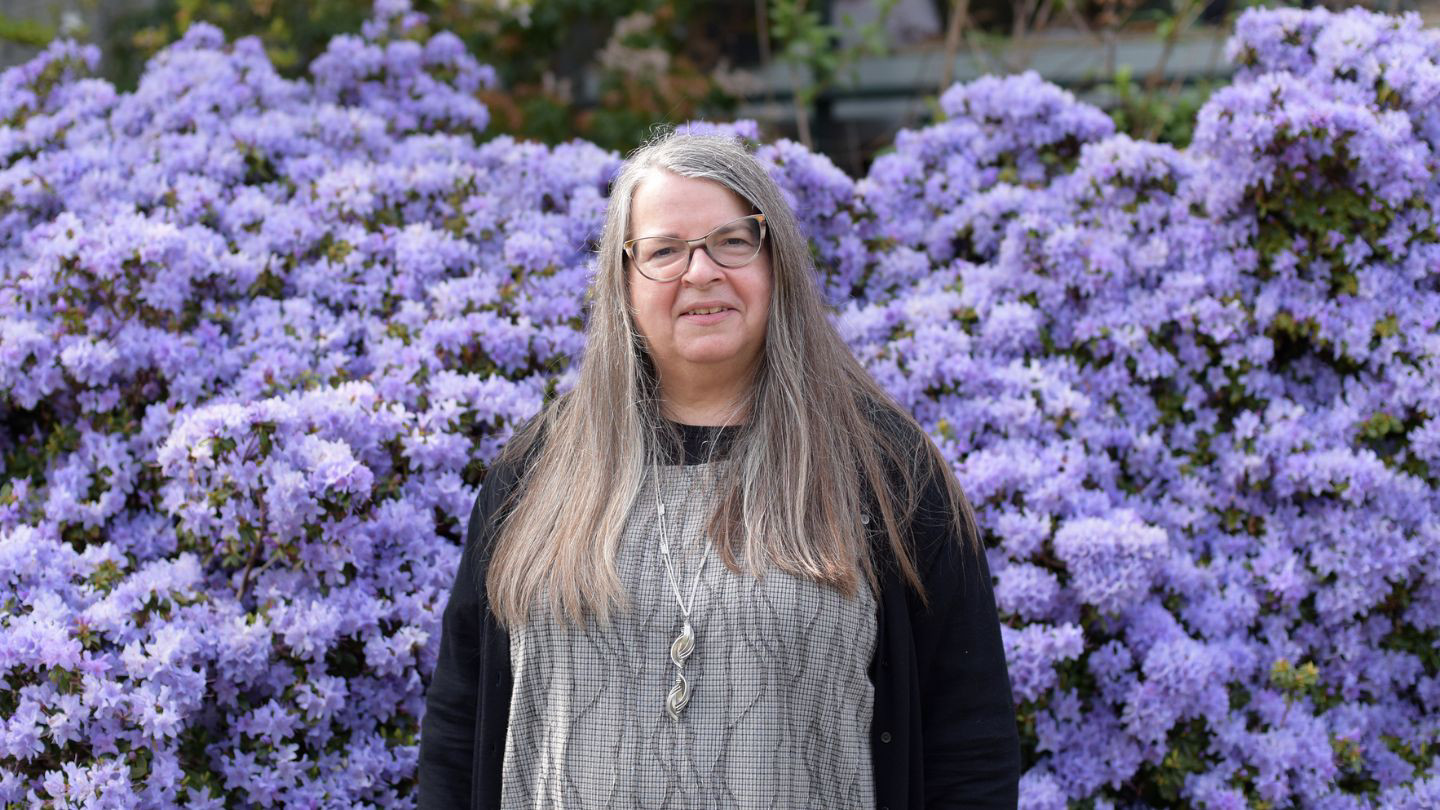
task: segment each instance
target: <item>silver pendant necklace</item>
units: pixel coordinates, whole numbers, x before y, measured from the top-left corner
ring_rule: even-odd
[[[672,560],[665,515],[665,506],[660,495],[658,472],[654,478],[657,518],[661,530],[660,549],[670,586],[682,614],[683,624],[681,634],[671,643],[670,658],[676,669],[674,682],[665,699],[665,710],[672,720],[678,721],[682,710],[687,706],[693,690],[690,682],[683,674],[684,662],[694,652],[695,636],[689,618],[705,563],[709,555],[708,543],[702,543],[701,558],[690,591],[689,604],[683,599]]]

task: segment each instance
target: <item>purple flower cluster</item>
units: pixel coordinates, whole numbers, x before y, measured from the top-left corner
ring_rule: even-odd
[[[551,149],[502,139],[476,143],[487,113],[474,94],[492,78],[448,33],[416,40],[418,18],[404,4],[382,3],[361,37],[338,37],[306,82],[279,78],[255,40],[230,43],[201,23],[151,61],[134,94],[87,77],[96,54],[64,43],[0,77],[0,450],[6,462],[0,505],[0,804],[67,806],[404,806],[411,803],[423,693],[438,650],[440,612],[458,560],[460,535],[487,465],[581,349],[582,295],[617,156],[580,142]]]
[[[494,80],[448,33],[429,37],[406,1],[383,0],[359,36],[338,36],[305,80],[280,78],[253,39],[230,43],[201,23],[152,61],[133,94],[90,77],[98,54],[64,42],[0,76],[0,722],[0,804],[68,806],[412,806],[419,720],[466,516],[489,461],[567,375],[582,348],[583,295],[617,157],[580,141],[552,148],[500,138],[476,142],[488,116],[475,94]],[[1115,134],[1108,117],[1031,74],[959,84],[940,99],[945,121],[907,133],[859,180],[792,141],[758,146],[810,237],[841,332],[875,377],[930,430],[980,512],[1028,756],[1021,805],[1428,807],[1440,800],[1440,570],[1440,166],[1440,39],[1414,16],[1282,10],[1244,13],[1228,48],[1240,71],[1201,111],[1194,144],[1184,151]],[[757,140],[754,123],[691,125]]]
[[[1112,134],[1102,116],[1029,76],[981,80],[946,94],[947,121],[902,137],[857,186],[872,220],[867,291],[842,310],[841,329],[874,374],[928,427],[953,461],[985,527],[1022,727],[1036,751],[1022,784],[1022,805],[1105,804],[1419,806],[1436,766],[1439,600],[1440,471],[1434,450],[1440,409],[1440,177],[1430,100],[1440,91],[1440,40],[1414,16],[1280,11],[1243,14],[1230,49],[1245,67],[1201,110],[1194,145],[1183,151]]]

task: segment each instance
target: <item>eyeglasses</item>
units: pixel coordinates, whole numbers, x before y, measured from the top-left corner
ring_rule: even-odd
[[[689,266],[691,257],[696,246],[702,246],[708,256],[718,265],[728,268],[744,266],[758,255],[766,235],[765,215],[754,214],[720,225],[703,237],[688,240],[671,237],[643,237],[623,242],[623,249],[642,275],[654,281],[665,282],[677,279],[685,273]]]

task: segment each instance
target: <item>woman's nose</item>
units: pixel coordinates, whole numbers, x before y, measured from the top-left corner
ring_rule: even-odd
[[[680,276],[683,282],[692,286],[702,286],[715,280],[723,275],[721,267],[713,260],[702,246],[697,246],[690,255],[686,271]]]

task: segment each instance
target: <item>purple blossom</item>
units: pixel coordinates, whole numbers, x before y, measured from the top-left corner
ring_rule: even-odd
[[[386,0],[358,36],[337,36],[303,80],[280,78],[255,39],[232,43],[203,23],[151,60],[134,93],[90,77],[98,52],[63,41],[0,77],[0,450],[7,463],[0,505],[0,673],[16,708],[0,724],[0,802],[117,806],[400,805],[412,793],[418,720],[465,522],[487,466],[551,390],[567,390],[583,347],[584,294],[618,156],[579,141],[555,147],[476,135],[489,116],[475,94],[495,79],[452,35],[426,33],[409,2]],[[872,374],[932,434],[976,508],[989,555],[1012,680],[1033,759],[1020,785],[1025,807],[1124,806],[1163,780],[1194,806],[1431,807],[1440,676],[1429,654],[1440,619],[1437,575],[1440,364],[1439,118],[1440,41],[1418,16],[1274,9],[1242,14],[1228,49],[1238,73],[1201,108],[1195,142],[1183,150],[1117,135],[1105,114],[1031,74],[959,84],[941,96],[944,121],[904,133],[860,179],[794,142],[760,143],[755,152],[795,207],[841,335]],[[760,141],[754,122],[689,125]],[[207,740],[198,758],[181,740]]]
[[[1133,513],[1121,511],[1104,518],[1085,518],[1068,522],[1058,528],[1053,542],[1056,554],[1067,566],[1070,577],[1068,583],[1079,599],[1105,613],[1122,612],[1149,590],[1156,574],[1165,560],[1169,544],[1164,530],[1142,524]]]
[[[996,586],[996,597],[999,610],[1020,617],[1028,621],[1043,620],[1049,617],[1060,596],[1061,586],[1055,574],[1040,567],[1024,563],[1017,563],[1005,569]]]
[[[1017,700],[1032,701],[1053,688],[1056,683],[1055,665],[1062,661],[1079,657],[1083,649],[1083,635],[1080,628],[1072,624],[1053,626],[1035,623],[1016,630],[1002,625],[1002,634],[1013,687]]]

